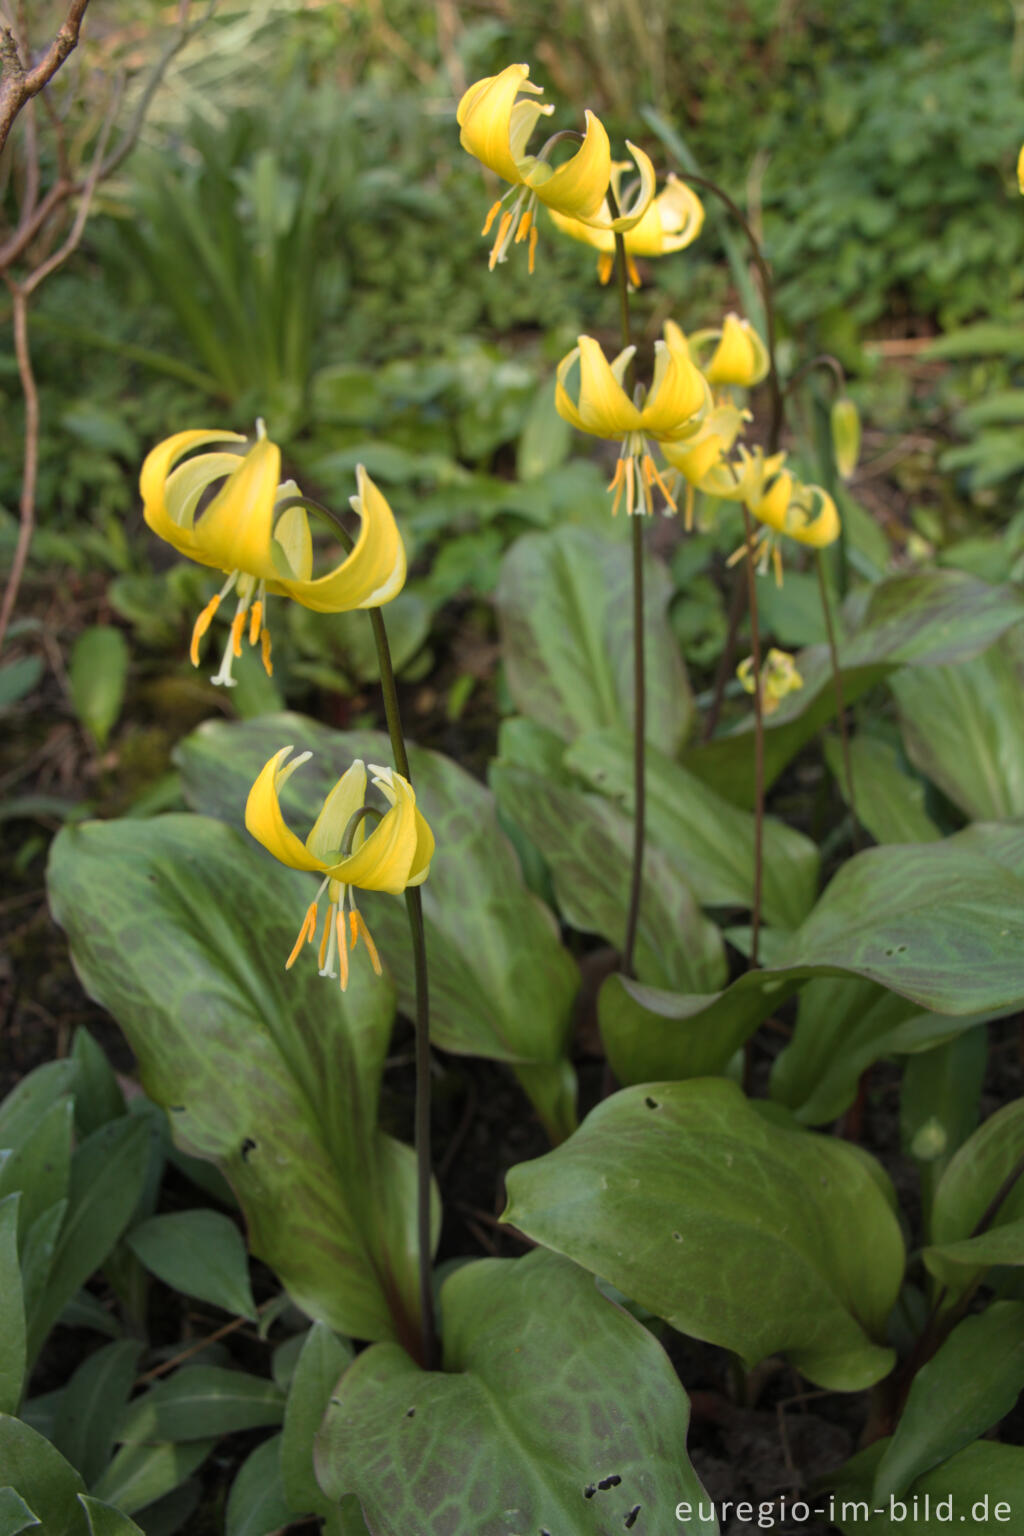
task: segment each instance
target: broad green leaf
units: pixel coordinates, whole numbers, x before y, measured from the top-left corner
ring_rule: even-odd
[[[87,1521],[77,1496],[86,1490],[80,1475],[42,1435],[19,1420],[0,1413],[0,1474],[35,1514],[45,1536],[89,1536]]]
[[[958,662],[981,651],[1024,617],[1024,592],[1011,585],[993,587],[958,571],[936,571],[891,577],[873,588],[858,625],[838,644],[845,705],[849,706],[867,690],[901,666],[927,667]],[[818,645],[800,653],[796,661],[805,686],[787,697],[765,723],[765,781],[770,787],[789,760],[836,714],[837,706],[828,647]],[[730,732],[688,752],[685,765],[738,805],[753,805],[753,719],[748,717]]]
[[[936,841],[942,834],[925,810],[925,784],[902,765],[900,755],[896,748],[880,738],[857,734],[849,743],[854,802],[858,819],[879,844]],[[847,805],[850,801],[841,742],[835,735],[825,739],[825,752],[829,768]],[[902,676],[927,677],[932,675],[923,669],[913,672],[908,669]]]
[[[271,1380],[234,1370],[212,1366],[186,1366],[152,1386],[144,1395],[133,1400],[117,1429],[117,1438],[127,1444],[164,1441],[189,1442],[246,1429],[280,1424],[284,1413],[284,1395]]]
[[[20,1191],[19,1231],[23,1238],[38,1217],[67,1194],[70,1171],[74,1105],[70,1097],[59,1099],[43,1112],[35,1128],[23,1137],[0,1167],[0,1198],[15,1191]]]
[[[818,1499],[836,1525],[849,1536],[933,1536],[947,1528],[967,1536],[1004,1536],[1013,1530],[1014,1512],[1024,1506],[1024,1448],[979,1440],[917,1480],[902,1497],[875,1510],[872,1495],[873,1476],[890,1443],[882,1439],[852,1459],[829,1480],[836,1492]]]
[[[101,1127],[83,1142],[72,1157],[67,1208],[54,1250],[45,1288],[29,1311],[29,1359],[34,1359],[46,1336],[70,1299],[106,1258],[130,1221],[145,1177],[148,1130],[143,1122],[126,1116]]]
[[[125,1514],[109,1504],[83,1494],[78,1497],[86,1513],[89,1524],[90,1536],[144,1536],[140,1527]]]
[[[134,1227],[127,1236],[128,1246],[146,1268],[174,1290],[210,1303],[232,1313],[255,1320],[257,1314],[250,1283],[245,1245],[236,1224],[225,1215],[211,1210],[197,1209],[155,1216]]]
[[[47,1285],[60,1232],[69,1202],[64,1197],[37,1217],[28,1231],[21,1246],[21,1267],[26,1319],[30,1319],[42,1297]]]
[[[413,1153],[375,1130],[377,1091],[392,1018],[392,993],[358,951],[346,995],[317,976],[315,964],[283,968],[311,892],[302,876],[267,860],[247,836],[197,816],[171,815],[140,823],[85,824],[55,841],[49,870],[52,910],[68,932],[76,966],[86,988],[114,1014],[132,1044],[149,1097],[168,1110],[176,1141],[185,1151],[214,1161],[231,1182],[246,1217],[251,1250],[277,1271],[299,1306],[359,1338],[391,1337],[396,1326],[387,1298],[411,1319],[417,1314]]]
[[[32,1071],[18,1083],[0,1104],[0,1148],[14,1148],[35,1129],[40,1118],[52,1104],[65,1095],[74,1092],[77,1079],[77,1065],[73,1060],[65,1059],[46,1063]]]
[[[633,828],[625,814],[605,798],[565,787],[523,766],[492,763],[490,777],[500,804],[542,854],[551,873],[561,915],[570,926],[586,933],[597,933],[618,950],[624,945],[632,866]],[[726,975],[724,948],[718,930],[702,913],[684,876],[654,840],[646,847],[636,947],[637,973],[652,984],[703,991],[722,984]]]
[[[100,748],[104,746],[122,708],[129,664],[128,644],[122,631],[111,626],[91,626],[78,635],[72,648],[68,671],[68,680],[72,703],[79,721],[91,734]]]
[[[875,1474],[873,1496],[878,1503],[903,1494],[914,1481],[969,1445],[1012,1411],[1024,1382],[1024,1303],[998,1301],[981,1314],[962,1319],[936,1353],[916,1374],[897,1427]]]
[[[929,1246],[921,1251],[926,1268],[949,1290],[958,1295],[980,1270],[995,1266],[1024,1267],[1024,1216],[1018,1216],[971,1237]]]
[[[24,1384],[26,1361],[26,1332],[24,1302],[18,1254],[18,1235],[20,1194],[11,1194],[0,1200],[0,1412],[17,1414]]]
[[[314,1440],[339,1379],[354,1357],[351,1347],[321,1324],[315,1324],[307,1336],[288,1391],[280,1456],[283,1485],[293,1510],[325,1514],[330,1506],[316,1481],[313,1459]]]
[[[93,1496],[115,1506],[126,1514],[133,1514],[160,1499],[182,1484],[205,1460],[217,1443],[215,1438],[184,1443],[133,1443],[122,1445],[92,1490]]]
[[[79,1027],[74,1034],[71,1056],[77,1067],[75,1103],[75,1120],[80,1135],[87,1136],[101,1125],[126,1113],[125,1099],[115,1074],[103,1050],[84,1027]]]
[[[1024,815],[1024,721],[1020,707],[1024,669],[1016,664],[1010,646],[1006,642],[992,647],[982,655],[950,666],[897,672],[890,685],[897,700],[906,751],[915,765],[973,820],[999,820]]]
[[[12,1487],[0,1487],[0,1536],[19,1536],[23,1531],[40,1526],[40,1521],[17,1492]]]
[[[633,709],[631,559],[627,527],[618,543],[580,528],[564,526],[550,533],[524,535],[513,545],[503,561],[496,599],[501,621],[507,680],[517,710],[539,720],[571,742],[580,732],[611,726],[627,737],[632,729]],[[647,663],[647,738],[668,754],[675,753],[687,732],[694,708],[680,652],[665,614],[673,586],[661,561],[645,559],[645,639]]]
[[[897,1005],[883,1007],[866,1022],[856,1050],[832,1066],[830,1048],[809,1051],[803,1086],[785,1095],[808,1116],[828,1118],[856,1075],[881,1054],[926,1048],[1024,1000],[1024,881],[1005,863],[981,851],[972,832],[934,843],[869,849],[843,865],[803,925],[786,941],[783,960],[746,974],[720,993],[682,996],[611,976],[598,999],[601,1031],[612,1066],[621,1082],[720,1073],[742,1042],[806,980],[816,976],[852,975],[880,985],[917,1006],[901,1022]],[[824,1108],[803,1109],[821,1067],[834,1079],[822,1087]]]
[[[444,1372],[423,1373],[394,1345],[375,1346],[358,1357],[339,1383],[317,1444],[317,1473],[332,1499],[356,1493],[375,1536],[478,1536],[485,1531],[548,1532],[592,1536],[628,1528],[641,1536],[662,1536],[668,1512],[681,1500],[707,1501],[685,1454],[689,1402],[659,1342],[632,1317],[599,1293],[590,1276],[553,1253],[537,1251],[519,1260],[479,1260],[451,1274],[442,1291]],[[686,1526],[691,1536],[716,1536],[717,1524],[699,1520]]]
[[[835,1390],[860,1391],[888,1373],[894,1354],[880,1343],[903,1276],[904,1250],[899,1228],[883,1188],[884,1176],[866,1155],[838,1140],[775,1123],[753,1108],[735,1086],[721,1078],[650,1084],[620,1091],[595,1108],[570,1140],[542,1158],[515,1167],[508,1173],[505,1219],[536,1241],[567,1255],[683,1332],[733,1350],[749,1364],[780,1352],[816,1384]]]
[[[52,1438],[57,1448],[82,1475],[87,1485],[92,1486],[107,1465],[115,1442],[117,1428],[134,1383],[141,1346],[136,1340],[122,1340],[102,1347],[86,1358],[75,1372],[61,1396],[54,1422]]]
[[[646,764],[648,843],[679,868],[703,907],[752,906],[754,879],[754,818],[717,794],[712,788],[653,746],[648,747]],[[781,928],[796,928],[813,906],[817,888],[819,860],[816,846],[803,835],[769,816],[764,823],[764,867],[763,914],[766,923]],[[566,752],[565,763],[593,787],[620,804],[632,819],[634,786],[631,742],[625,735],[603,730],[583,736]]]
[[[430,969],[431,1037],[441,1049],[504,1061],[527,1077],[528,1089],[552,1134],[566,1135],[575,1122],[565,1101],[565,1054],[579,972],[561,943],[549,911],[525,888],[515,853],[498,827],[493,797],[477,780],[442,755],[413,747],[409,760],[418,803],[436,835],[437,849],[422,895]],[[388,738],[376,732],[334,732],[300,716],[288,714],[236,725],[208,722],[178,748],[187,797],[200,810],[240,825],[248,789],[269,757],[285,743],[314,752],[314,759],[290,779],[282,802],[296,829],[306,830],[337,778],[357,756],[369,762],[390,762]],[[363,892],[359,898],[388,971],[394,976],[403,1012],[414,1017],[415,991],[407,915],[401,900]],[[308,876],[292,909],[294,931],[314,887]],[[363,1338],[357,1330],[325,1317],[340,1332]],[[311,967],[299,961],[291,976]]]
[[[940,1255],[949,1245],[959,1245],[952,1265],[937,1259],[945,1284],[955,1294],[970,1287],[992,1259],[986,1256],[1007,1243],[1012,1253],[1019,1239],[1015,1226],[1024,1219],[1024,1180],[1019,1176],[1024,1156],[1024,1099],[1017,1099],[998,1110],[963,1144],[946,1169],[935,1192],[931,1232],[933,1247],[925,1251],[926,1262],[932,1269],[937,1249]],[[971,1251],[978,1256],[976,1264],[964,1262],[966,1241],[972,1239],[981,1245]],[[1003,1226],[1013,1230],[1010,1238],[996,1236]],[[997,1262],[1014,1262],[1002,1255]],[[977,1230],[984,1221],[984,1234]]]
[[[803,1124],[821,1125],[838,1117],[853,1102],[861,1075],[875,1062],[887,1056],[918,1053],[965,1037],[993,1015],[987,1013],[957,1017],[920,1010],[914,1003],[871,982],[848,976],[812,978],[801,990],[794,1035],[772,1065],[771,1098],[786,1105]]]
[[[281,1436],[277,1435],[261,1443],[247,1458],[238,1471],[232,1484],[227,1507],[226,1536],[271,1536],[285,1528],[300,1510],[288,1500],[283,1487],[280,1462]]]

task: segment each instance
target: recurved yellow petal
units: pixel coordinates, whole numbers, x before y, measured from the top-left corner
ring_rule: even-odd
[[[651,388],[641,413],[641,429],[648,435],[661,441],[669,441],[687,436],[711,405],[707,381],[691,360],[686,340],[678,326],[669,320],[665,327],[665,339],[655,343],[656,362]]]
[[[263,579],[273,579],[278,576],[271,549],[281,458],[278,446],[265,437],[253,444],[194,526],[195,534],[208,563],[216,564],[226,571],[239,570]]]
[[[612,187],[619,210],[618,215],[613,215],[606,198],[590,216],[578,215],[585,223],[593,226],[601,232],[626,234],[634,231],[652,207],[656,188],[656,178],[653,164],[646,152],[627,140],[626,146],[634,160],[639,176],[625,205],[620,195],[621,173]],[[636,248],[627,241],[627,250],[637,254]]]
[[[713,385],[733,385],[748,388],[758,383],[767,375],[769,364],[767,349],[758,334],[749,321],[731,313],[725,317],[719,342],[706,370],[708,381]]]
[[[460,143],[472,155],[509,182],[517,185],[522,179],[511,145],[513,111],[518,93],[525,91],[541,94],[541,88],[529,82],[529,65],[513,63],[496,76],[484,78],[468,88],[459,102],[456,114],[461,130]],[[516,123],[517,141],[522,139],[523,114]]]
[[[359,849],[330,867],[326,872],[341,884],[398,894],[406,889],[418,842],[414,797],[411,787],[400,775],[394,775],[396,800]]]
[[[598,342],[589,336],[580,336],[578,340],[580,376],[578,413],[584,429],[590,434],[615,440],[641,427],[641,413],[625,393],[621,383],[625,368],[634,351],[627,348],[615,362],[620,365],[618,378],[613,367],[608,362]]]
[[[606,130],[600,120],[589,109],[586,113],[586,131],[583,143],[571,158],[555,170],[545,161],[535,161],[522,176],[522,180],[545,205],[571,217],[582,218],[594,213],[603,203],[610,180],[611,168],[610,144]]]
[[[180,505],[168,506],[168,480],[179,460],[193,448],[212,442],[244,442],[245,438],[239,434],[221,430],[193,429],[175,434],[158,444],[146,457],[140,475],[140,490],[143,500],[145,521],[156,534],[189,558],[202,559],[195,552],[195,541],[191,527],[194,504],[186,517],[184,499]],[[231,468],[238,464],[237,457],[231,456]],[[202,493],[201,485],[195,499]]]
[[[292,765],[286,765],[286,760],[293,749],[289,744],[269,759],[250,790],[245,809],[245,825],[250,834],[281,862],[295,869],[325,872],[325,866],[286,825],[279,803],[279,789],[303,759],[298,759]]]
[[[320,612],[333,612],[378,606],[393,598],[404,584],[406,573],[405,550],[390,504],[360,464],[356,470],[358,493],[350,501],[362,521],[353,551],[332,571],[316,580],[278,580],[280,589],[307,607]]]

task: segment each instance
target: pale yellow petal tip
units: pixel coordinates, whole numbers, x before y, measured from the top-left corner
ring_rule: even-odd
[[[1018,187],[1021,194],[1024,195],[1024,144],[1022,146],[1018,156],[1017,167],[1017,171]]]

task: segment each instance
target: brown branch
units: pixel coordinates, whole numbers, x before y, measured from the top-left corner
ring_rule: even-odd
[[[66,18],[43,57],[34,68],[26,71],[14,32],[8,27],[0,27],[0,62],[3,68],[0,83],[0,152],[4,146],[15,119],[25,104],[45,87],[77,45],[81,26],[89,0],[70,0]]]
[[[15,351],[25,407],[23,473],[19,512],[19,534],[0,612],[0,647],[11,617],[27,559],[35,524],[35,496],[38,461],[39,410],[37,391],[28,344],[27,309],[27,295],[16,285],[9,283],[12,295],[12,311]]]
[[[34,269],[22,286],[25,296],[30,295],[39,285],[46,278],[71,255],[79,243],[88,217],[96,187],[103,172],[105,150],[120,103],[121,85],[120,81],[115,90],[111,105],[101,129],[91,168],[83,187],[78,209],[72,228],[62,246]],[[4,633],[0,627],[0,645]]]

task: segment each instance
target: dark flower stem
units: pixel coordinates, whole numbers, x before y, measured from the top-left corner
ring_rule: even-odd
[[[645,734],[646,728],[646,680],[645,671],[643,514],[638,512],[631,519],[634,680],[634,812],[632,864],[624,943],[622,954],[622,972],[631,978],[635,972],[635,952],[641,896],[645,842],[646,800]],[[622,348],[631,345],[631,335],[627,265],[624,237],[616,232],[616,271],[619,295]],[[609,196],[613,217],[619,216],[610,188]]]
[[[754,680],[755,742],[755,816],[754,839],[754,883],[751,928],[750,968],[758,967],[763,879],[763,832],[765,789],[763,699],[762,694],[762,664],[757,601],[752,519],[746,505],[742,503],[746,543],[743,562],[746,572]]]
[[[438,1338],[432,1284],[431,1195],[432,1191],[430,1081],[429,996],[426,944],[420,887],[412,887],[404,892],[413,950],[416,997],[415,1040],[415,1072],[416,1082],[414,1136],[417,1170],[417,1238],[421,1339],[421,1366],[427,1370],[439,1369]],[[379,608],[368,609],[376,647],[386,720],[396,769],[408,782],[412,782],[399,705],[395,676],[384,619]],[[338,514],[309,497],[294,497],[281,506],[302,505],[328,520],[343,545],[350,553],[355,543]]]

